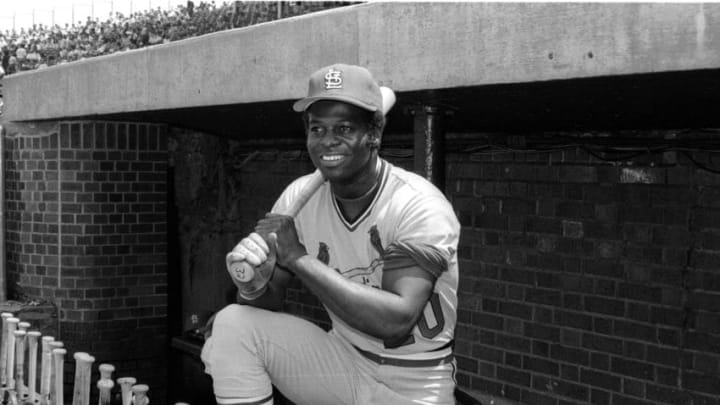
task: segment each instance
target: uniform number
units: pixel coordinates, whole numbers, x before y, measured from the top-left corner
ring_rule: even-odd
[[[420,334],[425,338],[431,340],[444,330],[445,322],[440,302],[440,296],[434,291],[429,300],[430,308],[426,306],[417,324]],[[399,342],[385,342],[385,348],[395,348],[408,345],[415,343],[415,337],[411,334]]]

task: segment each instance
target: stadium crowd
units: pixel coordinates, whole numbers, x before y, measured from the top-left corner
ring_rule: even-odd
[[[217,5],[215,1],[207,2],[201,1],[196,5],[193,0],[169,10],[153,9],[135,12],[126,16],[118,12],[104,20],[88,18],[83,23],[48,26],[40,24],[28,29],[22,28],[18,31],[0,31],[0,49],[2,53],[2,68],[7,75],[21,71],[36,69],[90,57],[149,46],[223,30],[246,26],[268,21],[351,4],[347,2],[284,2],[270,1],[266,2],[248,1],[223,2]]]
[[[218,5],[215,1],[194,3],[190,0],[185,4],[165,11],[159,8],[135,12],[127,16],[117,12],[103,20],[87,17],[86,21],[70,24],[48,26],[39,24],[27,29],[0,31],[0,77],[22,71],[37,69],[91,57],[145,47],[219,31],[251,25],[269,21],[352,4],[357,2],[337,1],[292,2],[282,1],[243,1],[223,2]],[[0,80],[0,114],[2,114],[2,80]]]

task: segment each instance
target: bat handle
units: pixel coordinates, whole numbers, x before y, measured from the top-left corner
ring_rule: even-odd
[[[131,387],[138,381],[132,377],[122,377],[117,379],[117,383],[121,388],[122,401],[122,405],[132,405],[132,394]]]
[[[137,384],[132,387],[133,399],[132,405],[148,405],[150,401],[147,395],[148,389],[149,391],[149,386],[144,384]]]
[[[52,356],[50,343],[54,341],[54,337],[50,336],[43,336],[41,339],[41,364],[40,387],[40,401],[41,405],[48,405],[48,401],[50,390],[51,378]]]
[[[8,312],[3,312],[0,316],[2,319],[2,331],[0,347],[0,387],[5,388],[7,384],[7,361],[8,339],[7,340],[8,332],[7,333],[8,328],[7,319],[13,317],[13,314]]]
[[[87,353],[83,352],[76,352],[73,356],[75,360],[75,377],[73,393],[73,405],[89,405],[89,401],[91,373],[92,365],[95,360],[95,358]]]
[[[15,390],[19,398],[23,398],[25,390],[24,383],[25,350],[25,344],[27,332],[24,330],[14,330],[15,340],[16,357],[15,372]]]
[[[56,360],[55,359],[54,350],[62,348],[64,350],[64,343],[60,341],[53,341],[49,343],[50,349],[50,365],[48,366],[50,370],[50,375],[48,385],[49,393],[47,403],[49,405],[54,405],[56,400],[57,395],[65,395],[63,391],[58,394],[56,392],[57,384],[55,383],[57,378],[57,369],[55,365]],[[63,372],[61,367],[61,374]],[[61,396],[61,400],[63,399]],[[64,362],[64,356],[63,359]]]
[[[64,405],[64,383],[63,379],[64,365],[64,360],[66,353],[66,348],[56,348],[52,350],[54,374],[54,390],[53,405]]]
[[[20,321],[18,318],[12,317],[7,319],[7,326],[8,326],[6,339],[7,341],[7,361],[6,366],[7,380],[6,389],[13,390],[15,389],[15,381],[14,377],[15,369],[15,336],[14,332],[17,331],[17,327]]]
[[[100,374],[100,378],[97,383],[99,394],[99,405],[110,405],[111,401],[111,392],[114,385],[112,378],[112,374],[115,369],[114,365],[108,364],[100,364],[99,367]]]
[[[37,353],[38,341],[41,336],[41,332],[37,331],[31,331],[27,333],[28,347],[28,387],[27,394],[31,402],[35,400],[37,396],[36,393],[37,367]]]

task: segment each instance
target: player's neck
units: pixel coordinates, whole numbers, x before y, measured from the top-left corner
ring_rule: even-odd
[[[380,174],[382,167],[382,162],[376,154],[372,159],[366,172],[358,176],[354,179],[350,181],[346,180],[342,182],[331,182],[331,188],[334,196],[340,200],[351,202],[355,200],[361,200],[374,193],[380,181]]]
[[[366,186],[359,190],[352,190],[355,192],[345,193],[338,193],[335,187],[333,187],[333,195],[346,219],[352,222],[356,218],[367,208],[375,197],[379,189],[380,184],[381,164],[380,159],[376,157],[376,164],[371,177],[372,181]]]

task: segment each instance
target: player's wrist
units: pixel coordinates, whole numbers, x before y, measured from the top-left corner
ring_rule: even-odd
[[[283,266],[288,269],[291,273],[295,274],[305,260],[310,257],[306,250],[301,251],[303,252],[298,252],[298,254],[292,256],[288,258],[288,259]]]

